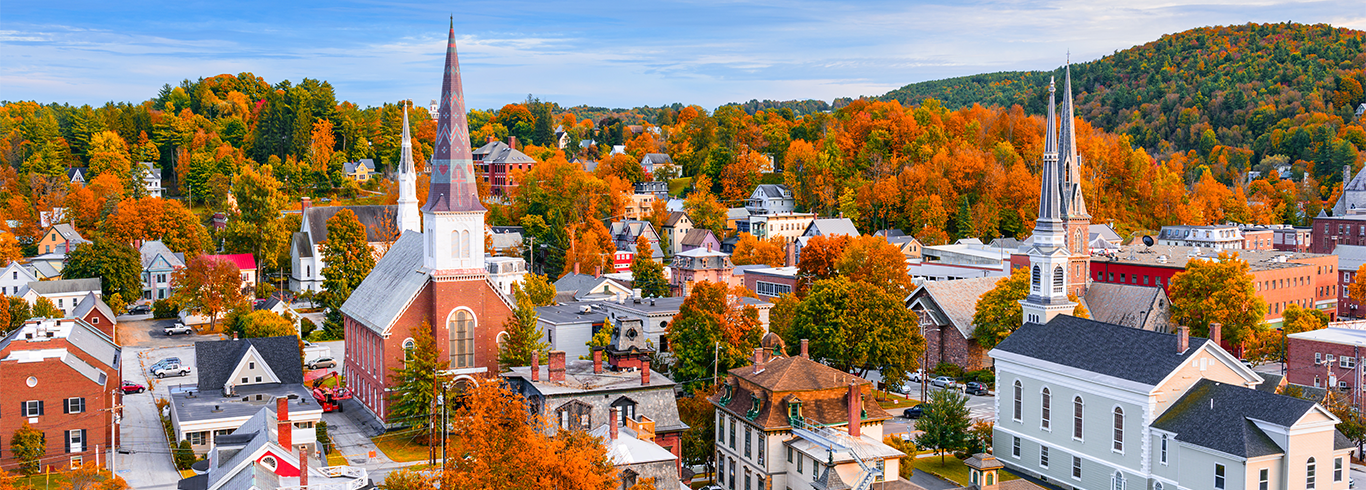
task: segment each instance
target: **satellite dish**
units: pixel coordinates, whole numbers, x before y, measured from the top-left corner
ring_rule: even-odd
[[[1141,239],[1145,245],[1145,246],[1150,247],[1154,245],[1154,241],[1152,237],[1150,236],[1145,236]]]

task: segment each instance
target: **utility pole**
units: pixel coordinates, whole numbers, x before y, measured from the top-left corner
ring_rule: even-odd
[[[713,384],[719,383],[718,382],[719,356],[719,349],[720,343],[719,341],[715,343],[714,354]]]
[[[530,252],[529,251],[530,262],[528,267],[528,271],[535,273],[534,266],[534,259],[536,250],[534,244],[534,235],[527,238],[530,242],[529,248]]]

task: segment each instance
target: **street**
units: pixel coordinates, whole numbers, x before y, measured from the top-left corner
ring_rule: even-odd
[[[175,468],[165,434],[155,406],[155,399],[168,397],[170,386],[197,383],[197,370],[192,367],[190,376],[159,379],[149,376],[148,368],[158,360],[170,357],[179,357],[183,363],[194,366],[194,342],[198,340],[217,340],[223,337],[194,335],[168,337],[162,331],[163,327],[174,323],[174,319],[152,320],[149,315],[124,315],[119,318],[118,332],[122,343],[122,375],[124,380],[144,385],[149,389],[145,393],[125,395],[123,399],[123,414],[120,432],[121,442],[115,460],[115,471],[135,489],[174,489],[181,476]]]
[[[984,420],[994,420],[995,414],[995,396],[966,395],[968,399],[966,405],[969,410],[969,417],[973,422]],[[892,414],[895,418],[884,423],[884,434],[910,433],[915,431],[915,420],[902,417],[902,412],[906,409],[892,409]],[[911,398],[923,401],[919,383],[914,383],[909,387],[907,395]],[[931,386],[930,392],[942,389]]]

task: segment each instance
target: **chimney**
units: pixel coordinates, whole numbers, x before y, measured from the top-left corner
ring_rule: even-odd
[[[785,252],[784,267],[792,267],[796,266],[796,251],[795,242],[787,242],[785,245]]]
[[[809,344],[808,339],[801,339],[800,344],[800,353],[801,357],[809,359],[808,344]]]
[[[618,422],[620,415],[620,407],[611,407],[611,419],[609,422],[609,426],[610,440],[617,440],[619,433]]]
[[[600,348],[593,348],[592,355],[593,353],[593,370],[594,374],[602,374],[603,370],[603,366],[602,361],[603,353]]]
[[[549,371],[549,381],[554,382],[563,382],[565,379],[565,352],[556,350],[549,353],[550,358]]]
[[[576,261],[574,264],[574,268],[573,270],[575,275],[579,275],[580,273],[580,266],[579,262]]]
[[[489,135],[487,138],[487,143],[491,143],[496,141],[496,137],[492,135]]]
[[[300,198],[301,210],[301,214],[306,214],[311,207],[311,200],[309,196],[304,196]]]
[[[1221,323],[1211,323],[1209,327],[1209,339],[1217,345],[1221,345],[1221,331],[1222,327]]]
[[[517,149],[517,138],[514,136],[509,136],[509,147],[513,149]]]
[[[308,485],[309,454],[306,447],[300,447],[298,451],[298,458],[300,462],[300,467],[299,484],[302,489],[306,489]]]
[[[643,357],[641,360],[641,380],[642,386],[648,386],[650,383],[650,375],[651,371],[649,358]]]
[[[1189,327],[1185,326],[1179,326],[1177,336],[1177,354],[1184,354],[1188,348],[1189,342]]]
[[[288,450],[292,448],[292,425],[289,421],[288,397],[277,397],[277,436],[279,444]]]
[[[594,277],[601,277],[602,275],[602,269],[601,265],[599,265],[595,267],[595,272]]]
[[[531,366],[530,370],[531,374],[531,379],[534,383],[540,381],[539,370],[539,353],[533,353],[531,360]]]
[[[860,437],[861,433],[862,403],[861,391],[859,387],[856,383],[851,383],[849,387],[848,396],[848,432],[851,437]]]
[[[754,349],[753,374],[758,374],[763,371],[764,357],[764,350],[761,346]]]

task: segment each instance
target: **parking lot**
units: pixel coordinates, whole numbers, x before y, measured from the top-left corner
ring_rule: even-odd
[[[162,332],[164,326],[175,323],[172,319],[154,320],[148,315],[127,315],[119,317],[118,334],[123,345],[122,358],[122,379],[148,387],[148,392],[123,396],[123,416],[120,430],[121,442],[114,469],[135,489],[174,489],[180,477],[174,466],[164,432],[155,404],[155,399],[168,397],[169,389],[178,385],[195,385],[198,379],[194,364],[194,341],[222,339],[221,335],[189,335],[169,337]],[[150,375],[148,369],[159,360],[176,356],[192,368],[189,375],[159,379]]]

